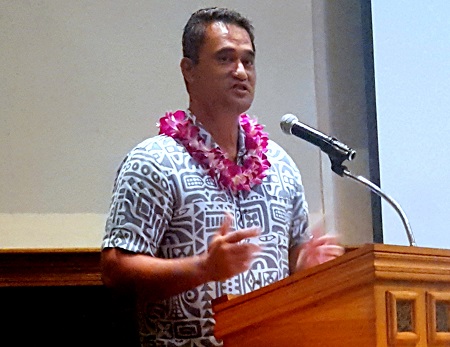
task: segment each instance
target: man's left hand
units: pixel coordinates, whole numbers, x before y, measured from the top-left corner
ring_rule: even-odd
[[[305,269],[310,268],[336,258],[344,253],[344,248],[338,244],[338,237],[333,235],[324,235],[319,237],[314,237],[309,241],[305,244],[301,246],[298,255],[295,267],[295,271],[297,271]]]

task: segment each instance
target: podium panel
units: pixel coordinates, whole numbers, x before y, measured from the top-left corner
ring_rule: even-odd
[[[224,297],[212,302],[216,321],[215,336],[224,340],[224,347],[281,347],[285,346],[324,347],[372,346],[377,347],[412,346],[450,346],[450,250],[375,244],[368,244],[348,252],[339,258],[293,275],[283,280],[249,294],[228,299]]]

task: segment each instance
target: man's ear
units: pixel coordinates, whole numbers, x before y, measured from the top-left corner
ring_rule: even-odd
[[[194,77],[193,71],[194,69],[194,63],[190,58],[184,57],[181,60],[180,65],[181,71],[185,81],[188,83],[192,82],[192,81]]]

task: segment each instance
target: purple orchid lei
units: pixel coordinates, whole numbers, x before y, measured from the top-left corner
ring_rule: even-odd
[[[245,133],[245,142],[246,152],[242,161],[242,165],[238,165],[227,158],[224,152],[219,148],[211,148],[206,145],[204,140],[199,134],[199,128],[193,124],[193,121],[186,115],[184,111],[179,110],[173,113],[168,112],[159,120],[159,133],[180,141],[193,158],[202,166],[208,170],[208,174],[213,178],[217,177],[218,182],[221,187],[225,189],[229,188],[234,193],[241,190],[249,191],[253,185],[261,184],[263,178],[266,177],[266,171],[271,165],[267,159],[266,155],[268,142],[268,134],[263,131],[263,125],[257,124],[256,120],[252,119],[246,114],[240,115],[240,123]]]

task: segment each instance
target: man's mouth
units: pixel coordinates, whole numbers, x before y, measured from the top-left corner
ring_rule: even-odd
[[[232,89],[239,91],[245,92],[249,92],[250,90],[248,86],[244,84],[236,84],[234,85],[233,85]]]

